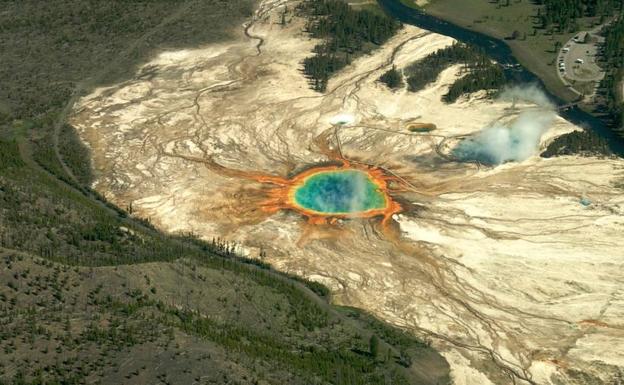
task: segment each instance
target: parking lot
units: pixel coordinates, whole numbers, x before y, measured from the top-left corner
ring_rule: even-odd
[[[574,88],[576,82],[580,82],[585,84],[589,82],[598,82],[603,78],[604,74],[603,70],[596,64],[596,58],[598,50],[598,46],[604,39],[597,35],[598,29],[587,32],[581,32],[577,34],[564,45],[560,51],[557,60],[557,70],[562,81],[578,93],[584,93]]]

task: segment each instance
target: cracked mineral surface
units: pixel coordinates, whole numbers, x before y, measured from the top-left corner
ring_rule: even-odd
[[[257,258],[262,250],[274,267],[322,282],[332,288],[335,302],[363,308],[390,322],[430,338],[451,364],[453,379],[457,385],[612,383],[624,366],[624,163],[623,159],[569,156],[545,159],[538,156],[493,167],[455,162],[447,156],[458,139],[473,134],[496,121],[513,121],[522,111],[543,109],[538,105],[491,100],[480,92],[447,105],[440,98],[463,70],[459,65],[444,70],[436,81],[420,92],[390,91],[376,80],[393,64],[400,68],[454,41],[450,38],[406,25],[386,45],[354,62],[331,79],[324,95],[310,90],[299,65],[317,43],[303,31],[304,21],[294,16],[285,27],[279,23],[284,1],[263,1],[250,22],[242,27],[239,38],[231,42],[160,54],[140,68],[132,80],[99,89],[79,101],[70,120],[91,149],[97,177],[94,187],[115,203],[171,232],[191,232],[207,239],[221,237],[237,243],[241,252]],[[337,159],[380,169],[398,180],[391,196],[403,209],[384,227],[381,218],[343,218],[319,225],[291,209],[268,212],[261,207],[271,186],[258,176],[286,178]],[[541,139],[542,148],[558,135],[579,128],[557,116]],[[434,123],[434,131],[414,133],[405,128],[414,122]]]

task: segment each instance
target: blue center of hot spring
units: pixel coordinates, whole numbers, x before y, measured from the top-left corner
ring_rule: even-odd
[[[386,199],[379,187],[366,173],[355,170],[345,170],[343,171],[330,171],[320,172],[305,179],[305,183],[297,188],[294,195],[294,202],[305,209],[328,214],[345,214],[362,212],[375,209],[384,209],[386,205]]]

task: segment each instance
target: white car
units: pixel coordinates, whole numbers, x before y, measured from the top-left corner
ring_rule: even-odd
[[[575,60],[576,63],[583,64],[584,62],[584,60],[579,58]]]

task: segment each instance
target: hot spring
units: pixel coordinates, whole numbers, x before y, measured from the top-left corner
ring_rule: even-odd
[[[266,190],[266,199],[261,202],[260,206],[263,211],[269,213],[274,213],[281,210],[291,210],[305,216],[309,224],[335,224],[339,218],[364,218],[383,217],[382,222],[384,226],[389,224],[393,215],[402,211],[402,206],[392,198],[390,191],[403,191],[400,179],[393,175],[388,175],[383,169],[362,164],[352,165],[347,160],[343,160],[342,165],[332,165],[312,167],[290,178],[285,178],[269,175],[259,175],[247,174],[259,182],[269,184],[273,187]]]
[[[356,216],[370,212],[377,212],[385,210],[388,206],[388,200],[381,186],[366,172],[353,169],[339,169],[327,171],[320,171],[307,176],[299,183],[293,186],[290,193],[293,204],[299,207],[304,211],[320,215],[340,215],[347,216],[352,215]]]

